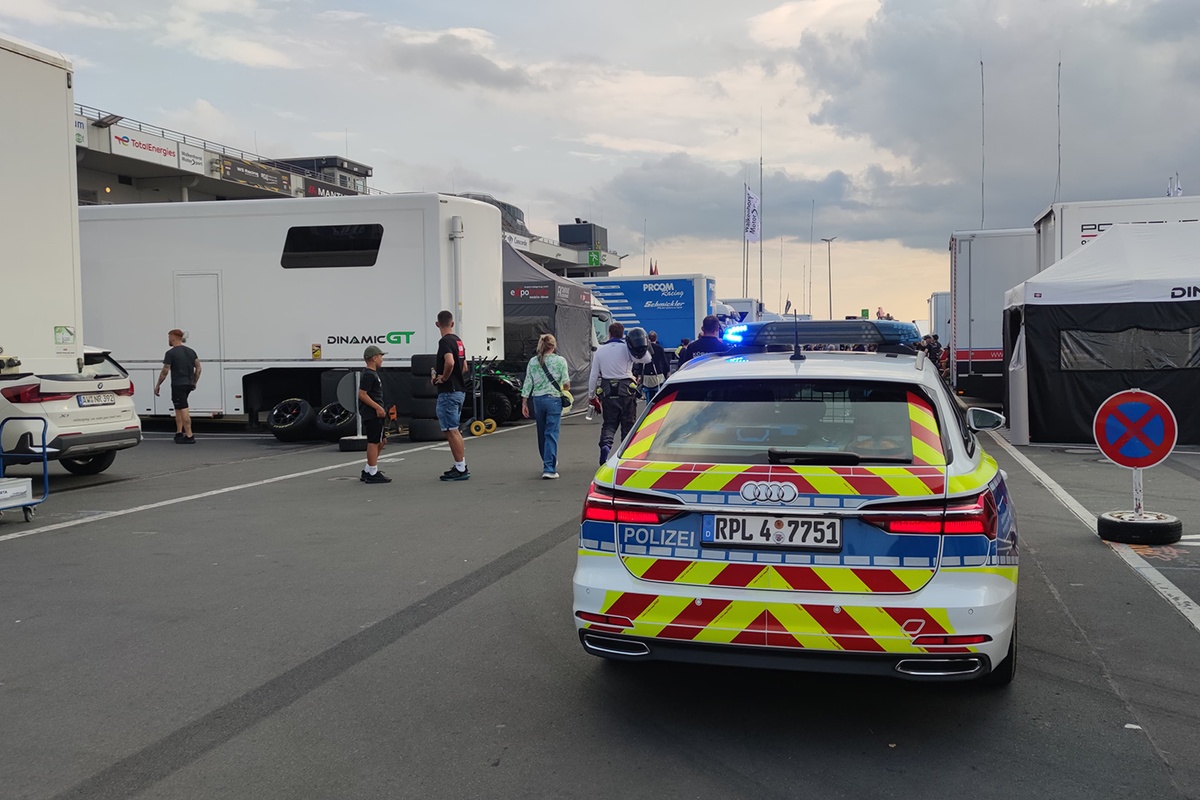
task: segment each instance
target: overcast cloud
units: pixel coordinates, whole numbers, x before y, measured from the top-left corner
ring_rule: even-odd
[[[726,297],[741,294],[740,213],[744,178],[757,188],[760,147],[764,163],[763,227],[776,277],[782,236],[784,282],[763,280],[768,305],[808,292],[806,269],[816,261],[813,295],[826,296],[825,275],[833,262],[835,314],[883,304],[905,318],[923,317],[928,293],[949,287],[946,242],[954,229],[1026,226],[1055,198],[1058,169],[1058,64],[1061,58],[1061,200],[1163,196],[1168,177],[1180,172],[1185,189],[1200,184],[1200,3],[1190,0],[813,0],[731,3],[713,0],[618,1],[587,5],[535,2],[388,3],[368,0],[330,4],[309,0],[127,0],[118,6],[93,0],[0,0],[0,30],[79,57],[76,101],[240,147],[278,156],[342,151],[375,167],[375,184],[386,190],[486,191],[524,208],[534,232],[553,237],[558,223],[582,216],[606,225],[629,273],[641,274],[643,244],[665,273],[709,271]],[[810,229],[816,238],[838,236],[831,252],[809,251]]]

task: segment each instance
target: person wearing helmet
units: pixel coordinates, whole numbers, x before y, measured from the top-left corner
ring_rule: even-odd
[[[592,360],[588,389],[590,402],[599,400],[603,418],[599,443],[600,452],[599,463],[604,464],[608,460],[618,426],[623,438],[627,436],[635,422],[637,389],[633,373],[634,363],[645,364],[652,360],[645,332],[640,328],[631,329],[627,338],[624,326],[616,321],[609,325],[609,341],[597,349]]]
[[[680,357],[680,366],[691,359],[699,356],[717,352],[724,352],[729,350],[729,346],[720,336],[720,323],[716,316],[708,315],[703,319],[701,331],[699,337],[685,348]]]

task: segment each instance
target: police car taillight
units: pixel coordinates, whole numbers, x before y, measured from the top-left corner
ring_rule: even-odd
[[[864,521],[889,533],[902,534],[951,535],[984,535],[991,540],[997,537],[998,512],[994,496],[989,490],[968,501],[955,503],[946,507],[911,505],[887,508],[875,507],[870,511],[896,511],[892,513],[865,516]]]
[[[660,524],[679,514],[680,510],[667,507],[661,507],[654,504],[628,500],[620,497],[605,489],[598,487],[593,483],[590,487],[583,509],[581,521],[615,522],[634,524]]]

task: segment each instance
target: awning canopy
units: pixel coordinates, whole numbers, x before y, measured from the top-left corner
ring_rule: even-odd
[[[1116,224],[1085,246],[1007,292],[1004,308],[1032,305],[1084,305],[1118,303],[1167,303],[1200,300],[1200,223],[1164,223],[1160,224]]]

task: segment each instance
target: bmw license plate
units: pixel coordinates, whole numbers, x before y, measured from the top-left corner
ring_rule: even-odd
[[[838,550],[842,547],[841,520],[836,518],[704,515],[701,543],[706,545],[747,546]]]
[[[116,395],[113,393],[94,393],[90,394],[83,394],[77,395],[77,399],[79,407],[86,407],[112,405],[116,404]]]

